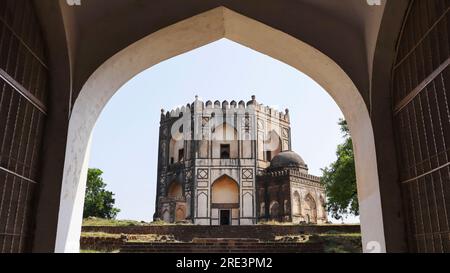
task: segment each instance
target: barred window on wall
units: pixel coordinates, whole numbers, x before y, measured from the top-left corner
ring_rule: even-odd
[[[32,235],[31,225],[33,221],[32,210],[38,183],[38,170],[40,162],[40,147],[46,114],[47,78],[48,69],[45,60],[44,45],[32,2],[25,0],[18,0],[14,1],[0,1],[0,135],[0,252],[20,252],[29,251],[29,242]]]
[[[442,252],[450,250],[450,200],[446,200],[450,197],[450,107],[449,103],[450,93],[450,62],[449,35],[450,27],[449,8],[450,2],[443,0],[426,1],[422,0],[413,0],[410,5],[399,41],[397,53],[397,59],[393,72],[393,91],[394,123],[400,169],[400,181],[405,201],[405,210],[410,247],[412,251],[421,252]]]

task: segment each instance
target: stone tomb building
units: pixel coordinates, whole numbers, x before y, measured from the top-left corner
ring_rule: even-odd
[[[196,97],[194,102],[170,112],[161,111],[156,208],[154,217],[169,222],[186,221],[202,225],[253,225],[260,221],[273,221],[300,223],[323,223],[327,221],[327,214],[325,208],[325,191],[319,177],[308,174],[307,166],[301,157],[291,150],[291,135],[289,111],[281,112],[258,103],[254,95],[249,102],[208,101],[204,103]]]

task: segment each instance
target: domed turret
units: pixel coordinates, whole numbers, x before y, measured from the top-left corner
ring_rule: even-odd
[[[272,159],[270,164],[270,168],[280,168],[293,167],[306,169],[308,167],[307,166],[301,156],[296,153],[292,151],[283,151],[285,152],[281,152]]]

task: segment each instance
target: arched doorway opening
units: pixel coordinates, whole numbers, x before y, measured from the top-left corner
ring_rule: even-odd
[[[213,182],[211,189],[211,220],[213,225],[236,225],[239,218],[239,187],[236,181],[230,177],[225,175]]]
[[[177,222],[185,220],[186,216],[186,199],[184,198],[183,189],[182,183],[175,179],[167,186],[165,198],[160,199],[161,205],[161,211],[160,215],[162,215],[162,221],[170,223]]]
[[[379,244],[380,251],[385,252],[385,244],[374,137],[370,117],[365,103],[355,85],[342,68],[326,55],[305,43],[286,34],[247,17],[241,15],[223,7],[219,7],[175,24],[149,35],[126,48],[109,59],[93,73],[83,87],[75,103],[69,124],[65,163],[60,204],[55,252],[77,252],[79,248],[79,238],[81,230],[82,213],[90,142],[92,130],[103,108],[114,94],[123,84],[142,71],[160,62],[222,38],[227,38],[287,64],[308,75],[325,89],[330,94],[342,111],[349,125],[354,144],[357,182],[361,217],[361,226],[364,250],[370,241]]]

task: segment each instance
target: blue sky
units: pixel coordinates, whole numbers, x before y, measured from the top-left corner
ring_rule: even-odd
[[[122,210],[117,218],[151,221],[154,211],[156,180],[159,119],[161,108],[169,110],[193,101],[196,94],[205,101],[210,100],[250,100],[251,95],[255,95],[258,102],[281,109],[290,108],[293,150],[300,154],[309,166],[311,174],[321,175],[320,169],[326,166],[336,159],[335,150],[342,139],[337,122],[343,115],[331,97],[316,83],[298,70],[276,60],[226,39],[223,39],[168,60],[146,70],[129,81],[117,92],[104,109],[94,129],[90,163],[90,167],[99,168],[104,171],[104,180],[108,184],[107,188],[115,193],[117,207]]]

